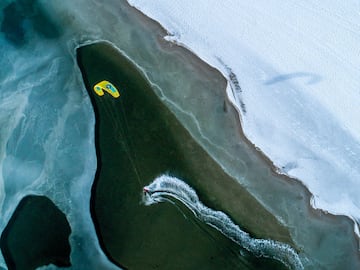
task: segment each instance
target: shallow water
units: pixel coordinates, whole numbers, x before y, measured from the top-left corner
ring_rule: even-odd
[[[98,1],[40,1],[17,1],[27,6],[33,3],[44,15],[23,19],[23,44],[17,45],[7,39],[5,33],[0,33],[1,63],[0,121],[1,125],[0,156],[1,168],[0,181],[1,231],[6,224],[21,198],[31,193],[48,195],[66,215],[73,230],[70,240],[72,247],[71,259],[75,269],[117,269],[106,258],[99,247],[89,212],[90,187],[95,174],[96,160],[94,145],[94,114],[75,62],[75,47],[81,44],[101,39],[109,40],[122,50],[142,68],[154,86],[154,90],[199,143],[218,161],[228,174],[232,176],[289,230],[274,231],[272,238],[293,243],[309,261],[304,261],[305,269],[360,269],[358,243],[354,236],[352,222],[344,217],[335,217],[309,208],[309,194],[301,185],[286,178],[276,175],[269,164],[243,138],[235,112],[226,100],[224,79],[186,50],[165,42],[161,39],[166,33],[159,27],[128,6],[125,1],[110,0]],[[257,222],[245,225],[247,231],[258,237],[265,237],[269,231],[261,216],[256,214]],[[37,25],[48,25],[49,16],[57,30],[57,36],[46,35],[47,31],[37,31]],[[222,202],[224,209],[238,205],[238,198]],[[232,196],[228,185],[223,183],[223,196]],[[244,209],[244,215],[253,216],[255,211]],[[0,8],[4,8],[13,1],[1,1]],[[216,197],[202,201],[216,205]],[[4,20],[4,14],[0,14],[0,21]],[[6,268],[2,259],[0,266]],[[242,220],[234,219],[240,225]],[[198,190],[201,198],[202,191]]]

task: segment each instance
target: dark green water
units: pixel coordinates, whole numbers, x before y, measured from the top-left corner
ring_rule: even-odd
[[[147,81],[128,60],[107,44],[98,44],[81,47],[77,52],[79,66],[94,107],[97,121],[96,128],[96,143],[98,158],[98,168],[92,195],[92,214],[103,249],[112,261],[128,269],[284,269],[279,263],[269,260],[256,258],[244,252],[244,256],[240,256],[240,247],[214,229],[200,222],[182,205],[175,206],[168,203],[145,207],[141,202],[142,188],[160,174],[168,173],[182,179],[195,188],[201,200],[208,206],[227,211],[236,221],[244,217],[244,225],[259,223],[260,216],[263,223],[257,226],[268,226],[279,231],[283,230],[266,211],[233,180],[227,175],[222,170],[191,137],[154,93]],[[94,84],[105,79],[111,81],[120,91],[121,95],[119,99],[114,99],[109,94],[99,98],[91,89]],[[237,209],[223,209],[225,202],[238,197]]]
[[[44,196],[31,196],[24,197],[20,202],[1,236],[1,250],[4,256],[8,269],[27,270],[35,269],[40,266],[46,265],[51,263],[63,267],[70,266],[70,245],[68,239],[71,232],[70,226],[64,214],[56,206],[51,200]]]

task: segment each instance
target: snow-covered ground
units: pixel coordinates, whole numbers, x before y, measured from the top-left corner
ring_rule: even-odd
[[[360,222],[360,26],[360,1],[350,0],[345,2],[337,1],[288,1],[272,0],[268,1],[206,0],[191,1],[177,0],[170,1],[164,0],[128,0],[129,3],[163,25],[169,33],[166,38],[188,48],[211,65],[219,69],[230,81],[231,73],[235,74],[241,88],[234,86],[228,91],[238,107],[246,136],[270,158],[281,172],[300,179],[309,189],[314,196],[313,206],[338,214],[345,214]]]

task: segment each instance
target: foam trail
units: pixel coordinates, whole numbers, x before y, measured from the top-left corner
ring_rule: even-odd
[[[167,197],[172,197],[180,201],[191,210],[198,219],[213,227],[245,249],[259,257],[265,257],[278,260],[291,269],[302,269],[304,268],[298,254],[288,245],[277,241],[265,239],[257,239],[253,238],[247,233],[240,229],[227,215],[222,212],[213,210],[203,204],[199,199],[196,193],[189,185],[177,178],[166,175],[158,176],[150,185],[144,187],[144,196],[143,198],[145,205],[149,205],[162,202],[168,201]]]

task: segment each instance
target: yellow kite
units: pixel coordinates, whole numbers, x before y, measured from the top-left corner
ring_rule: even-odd
[[[104,80],[98,83],[94,86],[94,90],[97,95],[102,96],[104,95],[104,91],[108,93],[115,98],[117,98],[121,95],[120,94],[116,87],[111,83],[108,81]]]

